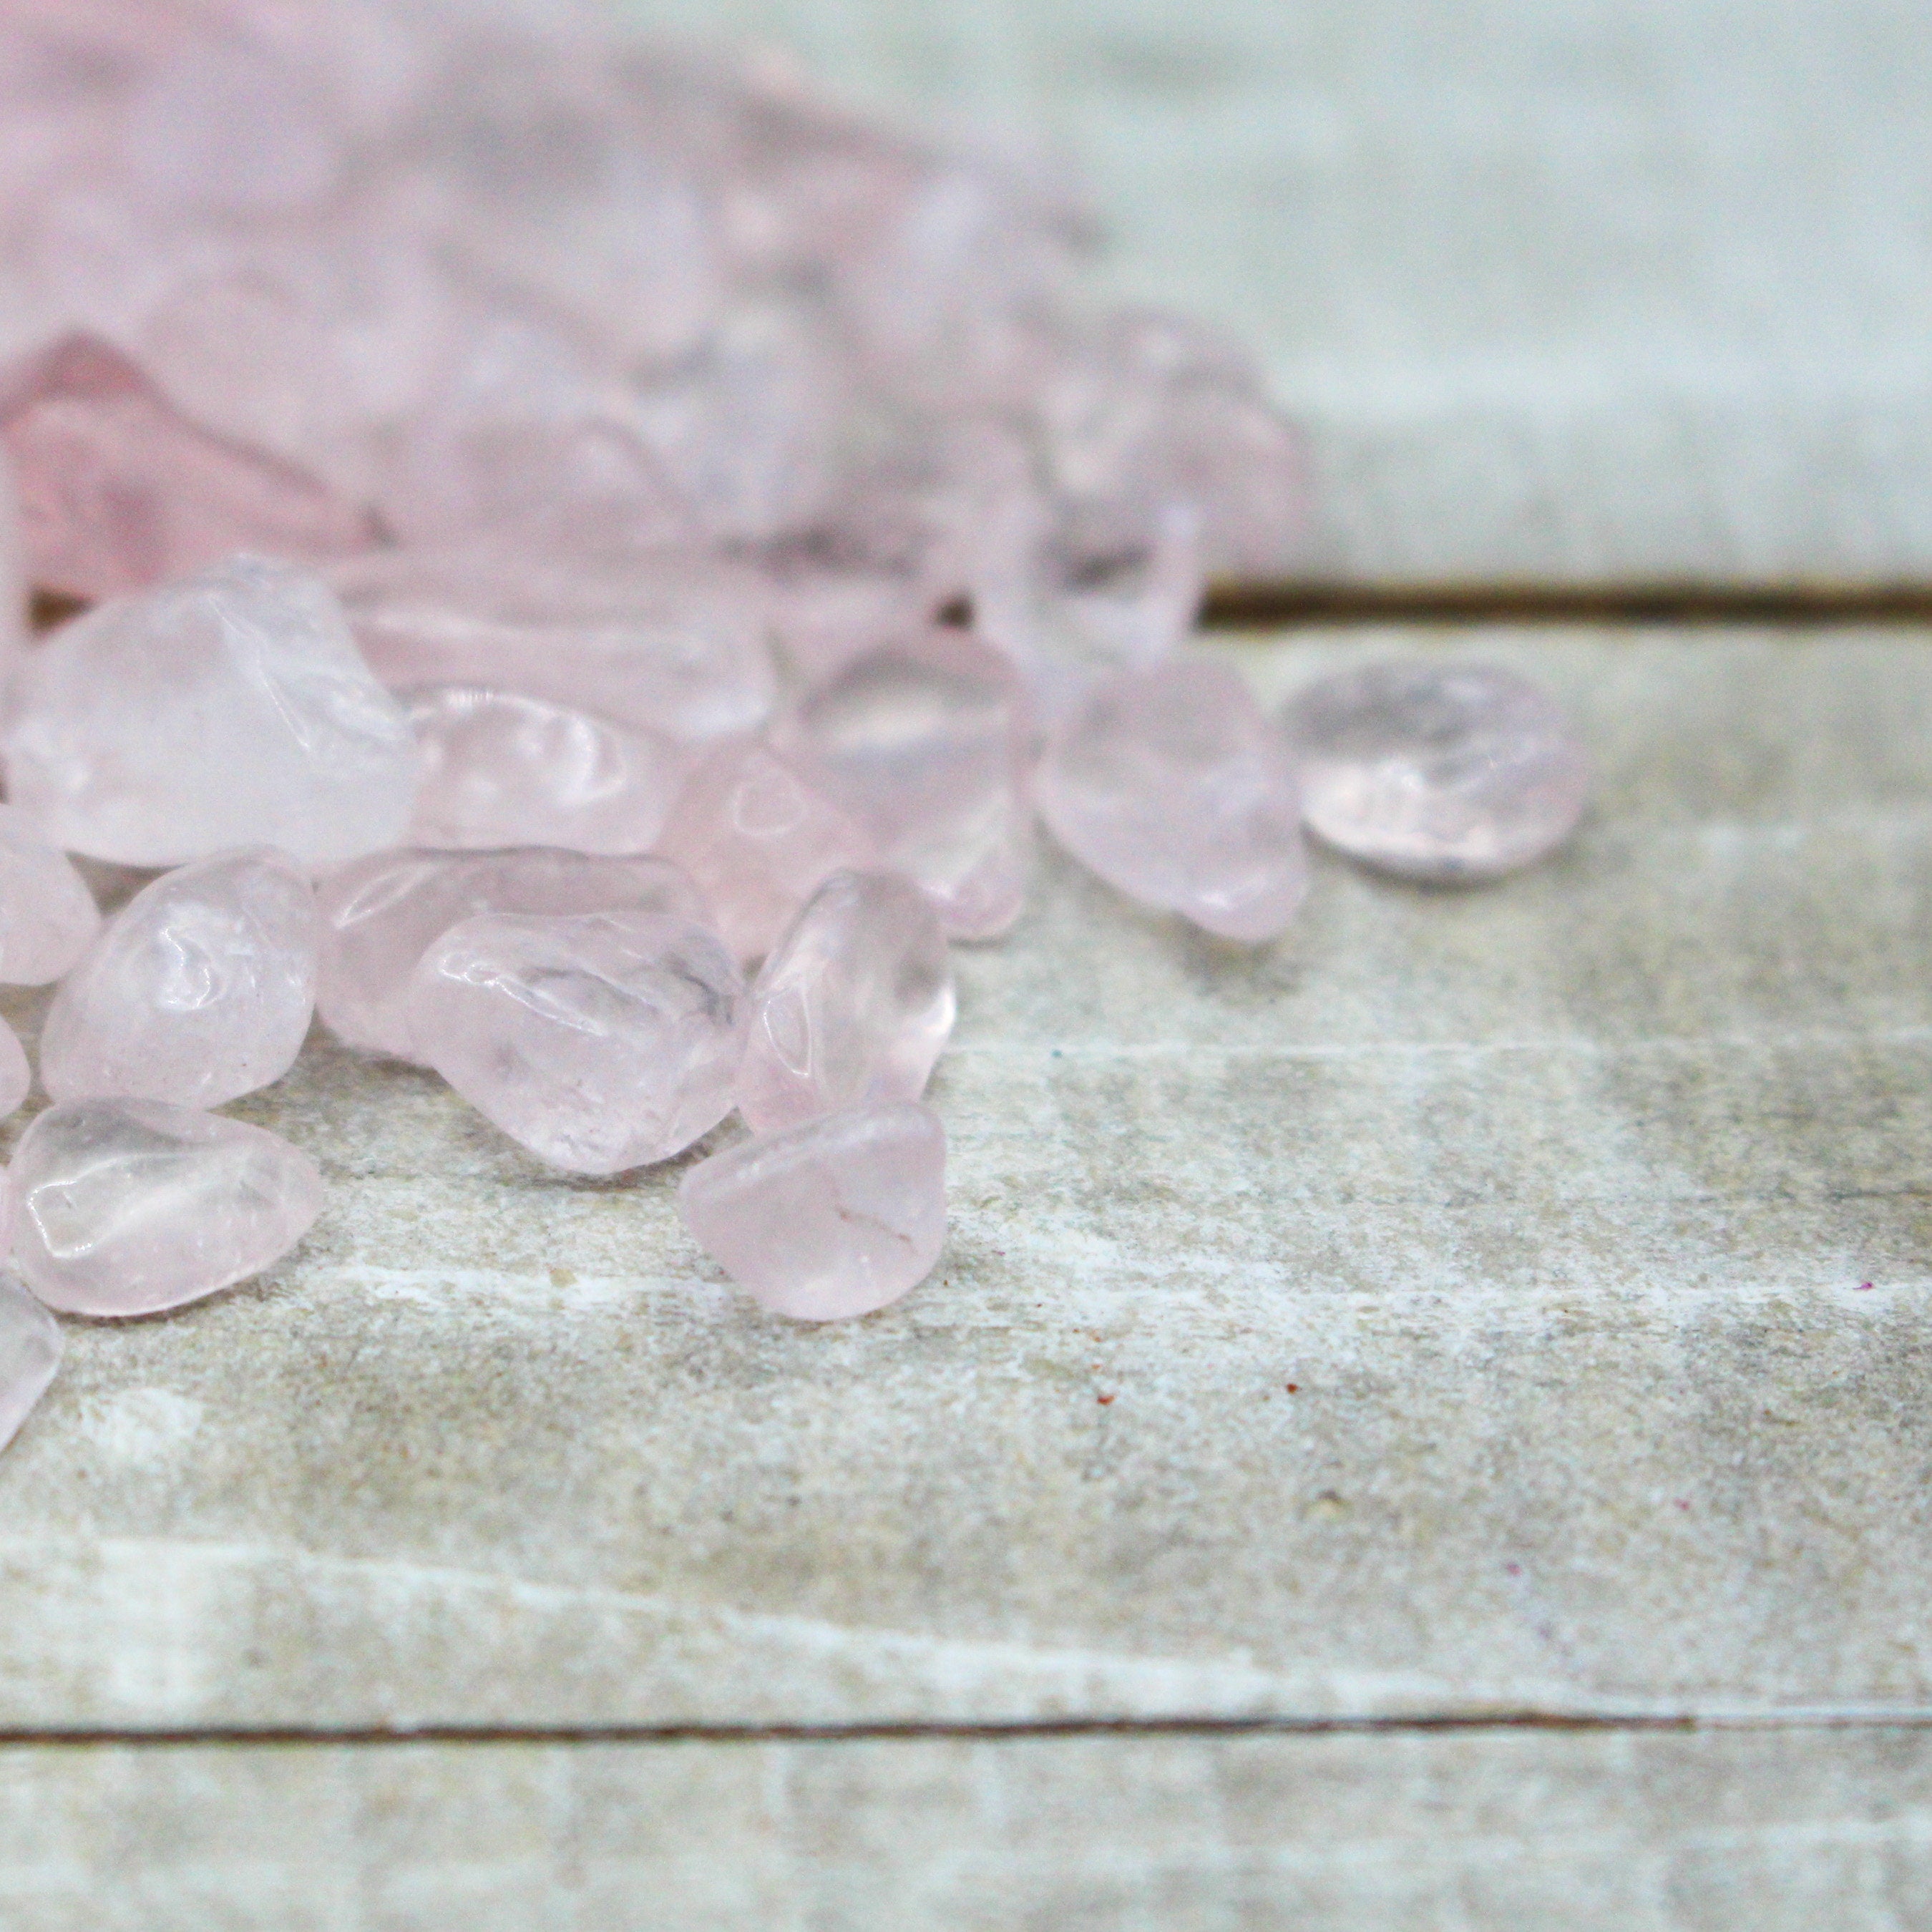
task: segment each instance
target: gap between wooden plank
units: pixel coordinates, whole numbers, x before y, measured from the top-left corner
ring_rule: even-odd
[[[1220,1738],[1517,1732],[1631,1734],[1932,1730],[1932,1710],[1914,1708],[1894,1712],[1793,1710],[1714,1714],[1566,1714],[1522,1712],[1410,1717],[1022,1720],[1009,1722],[888,1721],[822,1724],[505,1726],[435,1724],[408,1728],[310,1726],[0,1729],[0,1750],[34,1748],[384,1748],[418,1746],[638,1746],[691,1743],[735,1744],[944,1742],[1000,1742],[1087,1738]]]
[[[1222,585],[1210,590],[1203,617],[1206,627],[1220,629],[1414,623],[1481,626],[1815,627],[1932,624],[1932,584],[1913,582],[1854,584],[1802,581],[1723,584],[1664,580],[1627,584],[1446,583],[1381,585],[1310,580],[1271,584]]]

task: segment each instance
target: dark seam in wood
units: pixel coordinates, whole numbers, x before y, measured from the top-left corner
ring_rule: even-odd
[[[1610,1735],[1825,1730],[1919,1730],[1932,1728],[1932,1713],[1846,1714],[1766,1712],[1763,1716],[1576,1715],[1520,1712],[1400,1718],[1019,1720],[1016,1721],[572,1726],[428,1725],[408,1728],[295,1726],[165,1728],[146,1730],[82,1727],[0,1730],[0,1749],[98,1748],[164,1748],[446,1746],[820,1744],[938,1742],[998,1742],[1082,1738],[1185,1738],[1542,1732]]]
[[[1311,580],[1217,586],[1210,591],[1203,616],[1207,628],[1226,629],[1407,623],[1463,626],[1550,626],[1814,628],[1858,625],[1914,626],[1932,624],[1932,584],[1793,581],[1726,585],[1672,580],[1574,585],[1472,582],[1381,585]]]

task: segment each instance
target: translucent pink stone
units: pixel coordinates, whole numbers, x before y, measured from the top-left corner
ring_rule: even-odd
[[[926,1277],[936,1264],[946,1237],[945,1136],[937,1116],[917,1102],[830,1114],[728,1149],[691,1168],[680,1184],[679,1209],[692,1236],[749,1294],[772,1312],[810,1322],[861,1316],[898,1300]]]
[[[410,712],[423,759],[411,842],[422,846],[478,848],[545,846],[598,854],[646,853],[655,844],[692,760],[674,741],[526,696],[470,686],[438,686],[409,694]]]
[[[274,845],[312,863],[334,862],[397,842],[407,826],[416,782],[417,754],[406,713],[369,673],[326,585],[303,572],[239,558],[202,576],[104,605],[66,626],[31,656],[4,745],[8,796],[50,838],[68,850],[128,865],[163,867],[239,846]]]
[[[709,1131],[729,1112],[743,1036],[745,986],[716,935],[686,920],[616,911],[554,919],[489,914],[463,922],[434,944],[416,967],[408,1006],[410,1033],[427,1058],[458,1092],[511,1137],[552,1165],[577,1173],[609,1174],[670,1158]]]
[[[872,840],[848,815],[815,791],[787,762],[757,742],[736,740],[716,748],[694,768],[680,794],[658,843],[659,853],[678,863],[696,880],[712,907],[719,932],[740,962],[754,962],[766,954],[818,885],[835,871],[865,868],[876,862]]]
[[[411,976],[428,947],[458,922],[485,912],[556,916],[620,910],[664,915],[702,925],[709,923],[710,911],[701,892],[680,868],[661,858],[592,856],[564,850],[533,848],[484,853],[406,849],[371,855],[330,875],[317,888],[322,944],[317,1005],[322,1017],[339,1039],[358,1050],[422,1062],[410,1032],[406,1009]]]
[[[737,1103],[748,1124],[762,1133],[789,1126],[822,1114],[920,1098],[952,1028],[957,1005],[945,936],[932,902],[910,881],[893,874],[839,872],[821,884],[766,962],[753,987],[746,1053],[739,1074]]]
[[[1288,926],[1307,887],[1307,868],[1294,772],[1286,742],[1235,671],[1211,661],[1178,657],[1143,671],[1118,673],[1099,686],[1054,738],[1036,779],[1040,812],[1060,844],[1105,880],[1135,898],[1180,914],[1210,932],[1238,942],[1258,943],[1275,938]]]
[[[44,1304],[32,1296],[11,1274],[0,1274],[0,1448],[11,1442],[52,1381],[64,1352],[61,1328]]]
[[[56,992],[43,1026],[39,1054],[42,1084],[56,1102],[118,1096],[213,1108],[280,1078],[294,1063],[308,1032],[314,1006],[317,970],[317,924],[314,895],[305,874],[284,854],[258,850],[228,854],[184,867],[149,884],[116,916]]]
[[[0,454],[0,690],[4,690],[4,680],[10,680],[26,644],[29,616],[29,586],[16,496],[4,454]]]
[[[676,554],[606,554],[570,565],[498,551],[373,552],[334,573],[357,638],[377,676],[393,689],[445,683],[478,685],[524,694],[634,727],[694,741],[758,728],[770,712],[776,694],[766,587],[755,573],[722,561]]]
[[[32,1088],[32,1075],[26,1054],[16,1034],[4,1020],[0,1020],[0,1118],[12,1115],[25,1102]]]
[[[375,533],[366,514],[295,466],[212,434],[184,418],[130,360],[104,341],[76,334],[0,376],[0,440],[15,474],[30,576],[39,588],[91,600],[136,590],[204,568],[238,550],[256,550],[297,562],[318,562],[364,547]]]
[[[200,1298],[257,1274],[291,1250],[312,1225],[323,1202],[321,1176],[308,1157],[274,1134],[238,1120],[151,1101],[98,1099],[56,1106],[39,1114],[25,1131],[13,1159],[8,1184],[15,1210],[14,1261],[28,1286],[44,1303],[67,1312],[126,1318],[158,1312]]]
[[[1510,672],[1490,666],[1416,660],[1384,662],[1318,682],[1296,696],[1284,719],[1298,766],[1307,824],[1324,841],[1376,868],[1414,878],[1444,881],[1489,879],[1532,862],[1558,847],[1574,830],[1586,802],[1590,775],[1586,752],[1561,709],[1544,690]]]
[[[65,854],[42,836],[32,819],[15,806],[0,806],[0,984],[38,985],[51,982],[67,973],[93,940],[100,926],[100,915],[92,895]]]
[[[822,794],[842,808],[869,835],[884,866],[906,873],[932,896],[946,931],[957,938],[986,939],[1009,929],[1022,908],[1033,850],[1033,815],[1024,778],[1030,716],[1023,686],[1006,658],[962,632],[938,628],[864,655],[800,697],[774,729],[773,742]]]
[[[882,571],[831,568],[794,563],[774,571],[770,585],[772,623],[776,641],[791,667],[810,684],[820,682],[871,650],[920,632],[932,616],[934,600],[925,586],[916,578]]]

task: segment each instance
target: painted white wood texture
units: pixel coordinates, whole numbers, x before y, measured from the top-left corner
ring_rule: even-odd
[[[631,0],[626,11],[648,26],[773,40],[850,96],[910,117],[1054,140],[1084,168],[1115,238],[1106,280],[1120,295],[1185,307],[1221,321],[1265,355],[1280,398],[1311,433],[1322,515],[1309,570],[1365,581],[1919,578],[1932,568],[1932,84],[1923,8],[1901,0],[1228,0],[1187,9],[1157,0]]]
[[[0,1726],[581,1725],[1100,1718],[1932,1712],[1932,1425],[1922,1387],[1932,1346],[1932,656],[1884,635],[1704,639],[1657,634],[1482,638],[1484,654],[1535,666],[1577,710],[1601,766],[1594,814],[1555,863],[1486,891],[1423,892],[1323,861],[1304,921],[1279,948],[1245,955],[1141,914],[1055,860],[1009,944],[962,953],[962,1026],[934,1093],[952,1139],[953,1232],[939,1274],[897,1309],[830,1330],[772,1322],[734,1294],[678,1228],[668,1172],[592,1184],[543,1172],[424,1074],[358,1063],[319,1036],[290,1079],[238,1110],[284,1130],[323,1163],[331,1202],[309,1242],[263,1282],[156,1322],[72,1326],[67,1370],[0,1466]],[[1270,697],[1390,638],[1228,644]],[[5,1002],[31,1037],[34,996]]]
[[[1921,1731],[1694,1736],[1420,1736],[550,1746],[35,1750],[0,1752],[0,1907],[10,1932],[711,1932],[754,1925],[772,1932],[1365,1932],[1365,1928],[1562,1928],[1572,1932],[1916,1932],[1932,1918],[1932,1744]]]

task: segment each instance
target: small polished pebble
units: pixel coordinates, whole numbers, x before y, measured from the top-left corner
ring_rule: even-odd
[[[311,574],[242,557],[200,576],[104,604],[64,627],[29,656],[3,743],[8,799],[64,849],[130,866],[164,867],[248,844],[274,845],[311,864],[336,862],[399,841],[407,826],[417,779],[417,752],[406,711],[368,672],[328,588]]]
[[[882,864],[910,876],[932,896],[948,934],[964,940],[995,938],[1011,928],[1023,908],[1033,853],[1033,812],[1024,781],[1030,717],[1023,682],[1005,656],[959,630],[938,627],[859,656],[801,696],[775,729],[773,742],[820,794],[847,812],[868,836]]]
[[[321,882],[317,894],[321,933],[318,1008],[323,1021],[344,1043],[359,1051],[427,1064],[412,1039],[406,1010],[415,967],[432,944],[459,922],[486,913],[556,916],[620,910],[661,914],[708,926],[711,913],[702,893],[682,868],[659,857],[603,857],[542,847],[474,853],[406,848],[377,854],[335,871]]]
[[[820,883],[837,870],[866,868],[877,862],[874,842],[860,824],[818,790],[788,761],[757,742],[736,739],[713,748],[686,778],[659,839],[658,851],[680,865],[696,880],[712,908],[718,930],[740,963],[748,964],[764,957]]]
[[[314,1007],[317,974],[317,921],[314,893],[306,874],[285,854],[260,849],[224,855],[168,872],[142,890],[111,921],[55,994],[42,1028],[39,1054],[42,1084],[56,1102],[118,1096],[213,1108],[280,1079],[293,1064],[307,1034]]]
[[[910,880],[892,874],[838,872],[821,885],[766,960],[752,989],[750,1024],[736,1090],[740,1111],[754,1131],[772,1132],[823,1114],[920,1098],[953,1027],[957,1003],[945,935],[933,904]]]
[[[1533,863],[1562,845],[1576,827],[1588,799],[1590,767],[1580,740],[1555,699],[1538,686],[1507,670],[1490,665],[1416,659],[1382,662],[1313,683],[1290,701],[1283,720],[1297,762],[1307,825],[1324,841],[1374,868],[1417,880],[1448,883],[1489,880]]]
[[[0,1119],[12,1115],[25,1103],[32,1085],[32,1070],[25,1049],[16,1034],[4,1020],[0,1018]],[[0,1256],[5,1252],[3,1241],[0,1243]]]
[[[748,1294],[770,1312],[802,1321],[824,1322],[864,1316],[900,1299],[932,1273],[944,1244],[946,1226],[946,1138],[937,1115],[918,1102],[904,1102],[829,1115],[726,1149],[688,1170],[679,1186],[679,1209],[693,1238]]]
[[[408,1011],[412,1041],[451,1086],[506,1133],[552,1166],[573,1172],[607,1174],[669,1159],[716,1126],[730,1110],[743,1040],[746,988],[733,962],[715,934],[685,920],[630,911],[547,918],[486,914],[454,926],[428,949],[414,973]]]
[[[64,1352],[62,1328],[44,1304],[32,1295],[10,1273],[0,1272],[0,1448],[12,1441],[52,1382]]]
[[[136,1317],[177,1307],[257,1275],[294,1247],[314,1222],[323,1202],[321,1177],[309,1158],[274,1134],[239,1120],[150,1101],[100,1099],[57,1105],[37,1116],[22,1135],[10,1167],[15,1263],[27,1285],[45,1304],[66,1312],[98,1317]]]
[[[46,839],[33,820],[16,807],[0,804],[0,984],[41,985],[58,980],[70,969],[93,940],[101,924],[99,910],[90,890],[64,853]]]
[[[1146,670],[1118,673],[1096,686],[1051,743],[1036,779],[1040,812],[1056,838],[1073,856],[1118,890],[1150,905],[1178,913],[1214,934],[1240,943],[1261,944],[1287,928],[1307,889],[1308,869],[1295,781],[1286,742],[1235,671],[1213,661],[1179,656]]]
[[[442,686],[410,694],[410,712],[423,761],[409,842],[419,846],[478,849],[544,845],[604,855],[646,853],[655,844],[691,760],[672,740],[520,694],[465,686]]]

